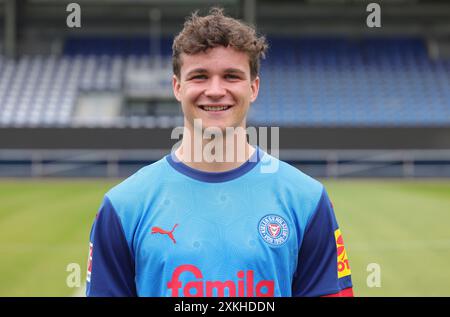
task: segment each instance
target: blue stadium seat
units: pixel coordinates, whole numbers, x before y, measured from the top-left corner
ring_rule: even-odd
[[[266,59],[262,63],[260,96],[250,110],[249,121],[253,125],[309,126],[450,126],[450,60],[431,60],[422,39],[412,38],[371,38],[365,39],[319,38],[269,38],[271,48]],[[72,38],[66,41],[63,56],[22,56],[17,60],[10,60],[0,55],[0,126],[40,126],[55,125],[70,126],[77,95],[82,91],[121,91],[125,72],[135,69],[150,68],[150,39],[137,38]],[[150,127],[176,125],[180,118],[149,118],[133,119],[132,126],[146,125]],[[160,43],[164,63],[170,64],[171,39],[165,38]]]

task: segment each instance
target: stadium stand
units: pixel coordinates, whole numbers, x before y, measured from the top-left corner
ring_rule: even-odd
[[[262,85],[258,99],[250,111],[249,122],[254,125],[350,127],[405,127],[448,126],[450,122],[450,60],[433,60],[428,57],[426,46],[420,38],[369,39],[355,40],[339,38],[275,38],[269,40],[271,47],[268,58],[262,63]],[[150,54],[149,40],[142,38],[79,38],[67,40],[62,56],[23,55],[16,60],[10,60],[0,56],[0,125],[5,127],[42,126],[54,126],[69,127],[77,124],[73,117],[78,96],[83,92],[123,91],[125,73],[145,69],[151,72],[154,67]],[[114,127],[134,127],[175,126],[180,123],[180,118],[156,117],[151,115],[146,118],[120,117],[108,124]],[[162,47],[162,67],[170,70],[170,39],[164,39]],[[90,124],[101,126],[102,122],[99,116]],[[170,85],[170,76],[165,84]]]
[[[258,105],[252,108],[252,121],[256,123],[270,122],[284,126],[397,126],[445,125],[450,123],[450,61],[433,61],[429,59],[423,41],[416,39],[398,39],[367,39],[360,41],[355,41],[340,39],[323,39],[273,40],[271,55],[268,63],[262,69],[262,87]]]
[[[448,177],[450,173],[450,69],[449,6],[445,0],[410,1],[406,4],[383,3],[382,29],[366,28],[367,9],[363,2],[301,1],[231,0],[225,4],[226,12],[258,26],[259,31],[268,37],[270,48],[262,66],[260,95],[250,111],[248,121],[249,126],[279,127],[280,157],[314,177]],[[5,30],[0,39],[0,177],[81,177],[86,176],[126,177],[143,165],[160,158],[173,146],[172,127],[184,124],[180,109],[171,92],[171,42],[187,15],[199,7],[199,2],[182,1],[120,0],[83,1],[82,28],[60,27],[67,22],[66,3],[56,0],[9,0],[0,5],[0,19]]]

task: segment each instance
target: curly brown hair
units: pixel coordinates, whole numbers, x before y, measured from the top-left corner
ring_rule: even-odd
[[[183,30],[175,37],[172,47],[173,52],[172,57],[173,72],[179,79],[182,64],[181,55],[183,53],[190,55],[206,51],[217,46],[232,47],[239,51],[245,52],[249,56],[249,61],[251,80],[255,79],[259,72],[260,64],[260,59],[265,57],[265,53],[268,48],[265,36],[257,36],[254,28],[240,21],[230,17],[225,16],[222,8],[215,7],[210,10],[208,15],[203,17],[199,16],[197,10],[185,21]]]

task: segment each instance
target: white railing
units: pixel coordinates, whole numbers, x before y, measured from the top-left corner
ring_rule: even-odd
[[[386,170],[384,176],[401,177],[407,178],[424,176],[433,177],[450,177],[450,150],[424,150],[420,149],[408,150],[341,150],[337,149],[321,150],[296,149],[294,150],[280,150],[280,159],[298,167],[308,173],[311,166],[317,167],[315,171],[308,174],[321,174],[312,176],[330,177],[375,176],[379,175],[375,171]],[[48,149],[36,150],[0,149],[0,177],[8,176],[47,177],[67,175],[80,176],[89,176],[88,174],[84,175],[83,168],[102,169],[96,176],[109,177],[122,177],[121,169],[125,166],[144,166],[160,159],[169,153],[169,149],[135,150],[124,149],[110,150],[98,150]],[[389,173],[388,169],[395,166],[395,171]],[[422,172],[428,168],[429,172]]]

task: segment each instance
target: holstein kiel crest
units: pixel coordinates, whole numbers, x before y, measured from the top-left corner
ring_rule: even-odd
[[[278,246],[282,245],[287,241],[289,234],[289,229],[286,221],[281,217],[277,215],[271,214],[272,215],[267,215],[262,218],[259,223],[258,228],[260,234],[264,241],[269,244],[274,246]]]

